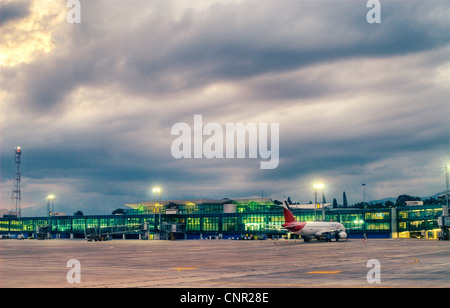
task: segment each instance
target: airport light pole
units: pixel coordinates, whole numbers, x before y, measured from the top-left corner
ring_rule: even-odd
[[[160,233],[161,231],[161,212],[162,208],[161,201],[161,189],[160,187],[157,187],[153,188],[153,193],[159,193],[159,208],[158,212],[159,214],[159,218],[158,229]]]
[[[363,213],[364,217],[363,224],[363,237],[366,238],[366,226],[365,221],[366,217],[365,216],[366,208],[365,195],[365,191],[366,183],[362,183],[361,186],[362,184],[363,192]]]
[[[54,210],[54,202],[55,196],[52,194],[47,196],[47,216],[51,216],[51,214]]]
[[[324,190],[323,192],[324,186],[324,184],[320,183],[316,183],[318,184],[314,184],[314,194],[315,198],[314,211],[314,218],[315,222],[317,218],[316,216],[318,203],[317,202],[317,191],[318,189],[322,189],[322,204],[323,202],[323,198]]]
[[[315,198],[314,207],[314,221],[316,220],[316,216],[317,202],[317,184],[315,184],[314,187],[314,200]]]
[[[449,211],[449,182],[450,164],[445,165],[446,177],[446,189],[445,193],[446,197],[446,203],[443,205],[442,210],[442,215],[441,220],[442,218],[441,229],[441,239],[449,240],[449,228],[446,222],[448,221]]]
[[[362,184],[363,192],[363,206],[364,210],[366,208],[365,201],[365,191],[366,183],[362,183],[361,186]]]
[[[449,204],[449,176],[450,168],[450,164],[449,164],[445,167],[446,173],[446,208],[447,206],[446,211],[448,214]]]

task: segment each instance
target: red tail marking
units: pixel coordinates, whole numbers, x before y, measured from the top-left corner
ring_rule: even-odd
[[[283,208],[285,223],[289,223],[297,221],[296,220],[291,211],[284,207]]]

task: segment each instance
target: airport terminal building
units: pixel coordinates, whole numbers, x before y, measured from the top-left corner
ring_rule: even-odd
[[[130,204],[125,204],[126,209],[110,215],[88,215],[33,217],[0,217],[0,236],[16,237],[21,234],[26,238],[73,238],[104,239],[104,237],[129,239],[136,238],[153,240],[160,239],[254,239],[292,237],[297,235],[290,234],[280,226],[284,221],[282,208],[277,201],[267,198],[226,199],[210,199],[153,201]],[[362,238],[364,233],[370,238],[400,238],[419,237],[437,239],[439,230],[438,219],[443,213],[443,204],[433,204],[386,208],[386,207],[362,209],[352,208],[303,208],[294,204],[291,208],[298,221],[333,221],[340,222],[346,227],[349,238]]]

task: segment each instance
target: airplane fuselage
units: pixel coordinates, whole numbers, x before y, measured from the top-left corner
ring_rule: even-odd
[[[330,231],[331,230],[336,230],[336,233],[345,232],[345,227],[341,223],[333,222],[300,222],[294,221],[296,222],[286,223],[282,226],[292,233],[298,234],[304,236],[313,236],[317,237]]]
[[[285,221],[285,223],[281,225],[290,232],[300,235],[305,238],[305,241],[309,241],[310,238],[324,238],[329,242],[333,237],[337,240],[342,239],[346,239],[347,235],[345,227],[339,222],[301,222],[297,221],[295,217],[290,210],[287,202],[283,200],[283,210]]]

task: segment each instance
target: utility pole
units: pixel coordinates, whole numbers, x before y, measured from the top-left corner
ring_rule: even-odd
[[[366,227],[365,216],[366,208],[365,195],[365,191],[366,183],[362,183],[363,191],[363,216],[364,214],[363,223],[363,236],[365,240],[366,238]]]
[[[443,211],[444,216],[445,214],[448,215],[449,205],[449,179],[450,165],[448,165],[445,167],[446,173],[446,209],[444,210]]]
[[[363,206],[364,210],[366,208],[365,197],[365,189],[366,183],[363,183],[361,184],[363,188]]]
[[[153,193],[159,193],[159,208],[158,212],[159,214],[159,219],[158,228],[160,236],[161,238],[161,212],[163,208],[161,202],[162,202],[161,197],[161,189],[160,187],[157,187],[153,188]]]
[[[14,183],[14,187],[12,193],[12,199],[14,200],[15,204],[15,212],[17,216],[17,217],[21,218],[21,187],[20,189],[21,173],[20,167],[21,161],[21,148],[22,147],[18,146],[15,149],[15,164]]]

